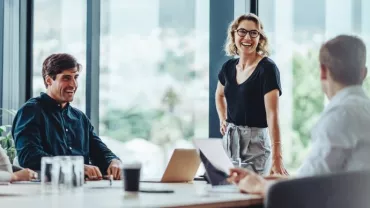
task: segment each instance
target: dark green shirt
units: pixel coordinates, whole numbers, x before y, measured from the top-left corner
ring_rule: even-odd
[[[39,97],[33,98],[27,101],[20,109],[17,113],[13,122],[12,134],[15,141],[15,145],[17,152],[19,163],[22,167],[29,168],[35,170],[40,170],[42,156],[73,155],[80,155],[84,157],[84,163],[94,165],[99,167],[104,175],[112,159],[117,158],[107,147],[94,132],[94,128],[85,114],[79,110],[72,107],[68,104],[62,109],[60,104],[46,94],[42,92]]]

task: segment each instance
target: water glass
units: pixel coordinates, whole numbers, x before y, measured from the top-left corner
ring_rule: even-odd
[[[79,187],[83,186],[84,182],[84,158],[81,156],[73,156],[71,157],[72,167],[72,186],[75,187]]]
[[[72,188],[72,179],[73,175],[72,173],[73,171],[71,157],[69,156],[57,156],[55,157],[54,158],[54,162],[57,163],[56,167],[59,168],[58,183],[58,189],[67,190],[71,188]]]
[[[84,161],[82,156],[57,156],[53,157],[43,157],[41,164],[41,180],[42,186],[44,191],[49,192],[63,192],[72,190],[78,187],[82,187],[84,183]]]
[[[42,189],[47,192],[50,191],[55,191],[57,188],[58,183],[57,182],[59,178],[59,167],[57,167],[58,163],[55,162],[55,158],[53,157],[42,157],[41,162],[41,181]]]

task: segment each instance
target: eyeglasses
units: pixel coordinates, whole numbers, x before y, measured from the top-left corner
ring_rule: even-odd
[[[240,37],[245,37],[249,32],[249,34],[251,38],[255,38],[259,36],[260,32],[259,34],[259,31],[255,30],[249,30],[249,31],[245,29],[241,28],[236,30],[235,30]]]

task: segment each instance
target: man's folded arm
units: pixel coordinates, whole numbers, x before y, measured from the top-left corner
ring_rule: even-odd
[[[19,110],[13,122],[12,133],[14,139],[17,152],[18,159],[20,166],[34,170],[40,170],[41,162],[41,158],[45,156],[51,156],[43,150],[40,131],[41,124],[40,123],[40,110],[35,106],[31,105],[27,105]]]

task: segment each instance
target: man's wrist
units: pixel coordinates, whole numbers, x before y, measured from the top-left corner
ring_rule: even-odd
[[[111,162],[122,163],[120,159],[118,158],[113,158],[110,162],[109,164],[113,163]]]
[[[8,173],[11,175],[10,180],[10,182],[18,181],[18,176],[14,173],[10,174],[12,173]]]

